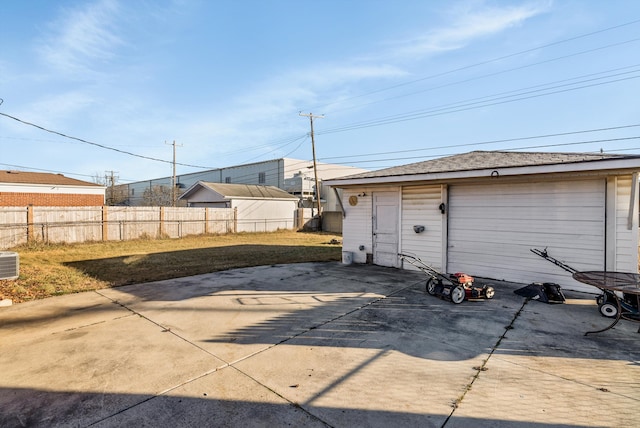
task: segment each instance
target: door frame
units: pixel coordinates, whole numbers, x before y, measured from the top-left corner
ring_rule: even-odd
[[[397,188],[392,190],[381,190],[372,192],[372,252],[373,264],[391,267],[400,267],[399,259],[397,255],[400,247],[401,213],[400,192]],[[395,207],[395,217],[396,223],[393,229],[393,237],[395,238],[393,254],[389,251],[380,251],[380,246],[377,241],[378,231],[377,207],[382,205],[386,205]],[[378,198],[382,196],[393,197],[393,204],[388,204],[378,203]],[[391,256],[382,257],[381,254],[388,254]]]

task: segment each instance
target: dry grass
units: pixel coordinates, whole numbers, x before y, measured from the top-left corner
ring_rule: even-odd
[[[20,277],[14,281],[0,280],[0,298],[12,299],[16,303],[58,295],[199,274],[235,268],[273,264],[340,260],[341,254],[340,236],[326,233],[308,233],[288,231],[279,232],[187,237],[176,241],[172,239],[107,242],[66,245],[30,245],[11,249],[20,255]]]

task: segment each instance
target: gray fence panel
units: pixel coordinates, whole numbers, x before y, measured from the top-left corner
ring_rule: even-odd
[[[27,242],[27,207],[0,207],[0,249],[10,248]]]
[[[0,249],[5,249],[26,243],[31,240],[53,243],[75,243],[106,240],[128,240],[144,238],[159,238],[164,237],[179,238],[191,235],[274,231],[280,229],[296,229],[296,224],[293,212],[291,218],[278,218],[251,220],[238,220],[238,211],[232,208],[190,207],[137,207],[96,206],[92,207],[0,207]],[[32,219],[29,225],[29,215]]]
[[[33,214],[33,226],[34,238],[41,241],[51,243],[77,243],[91,241],[98,241],[102,239],[102,207],[73,207],[73,209],[54,207],[34,207]]]
[[[160,207],[108,207],[106,219],[107,225],[107,240],[128,240],[144,238],[156,238],[160,237]]]

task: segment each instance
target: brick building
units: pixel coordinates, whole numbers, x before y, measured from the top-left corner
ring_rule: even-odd
[[[103,206],[105,201],[105,186],[66,177],[61,174],[0,170],[0,207],[19,206]]]

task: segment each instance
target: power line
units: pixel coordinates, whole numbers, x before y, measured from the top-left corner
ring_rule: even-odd
[[[424,111],[414,112],[344,126],[319,132],[317,134],[324,134],[340,132],[424,118],[439,115],[459,112],[475,108],[479,108],[565,92],[637,78],[638,77],[629,77],[625,79],[612,80],[595,84],[549,92],[553,88],[539,89],[548,93],[534,95],[526,96],[525,92],[508,97],[496,98],[482,103],[478,102],[463,104],[457,103],[448,108],[441,107],[437,110],[432,109]],[[365,93],[346,99],[346,101],[378,93],[459,72],[554,46],[571,42],[580,39],[611,31],[639,23],[640,19],[628,22],[527,49],[449,70]],[[86,144],[144,159],[166,163],[175,163],[171,161],[138,154],[71,136],[34,124],[4,113],[0,113],[4,116],[38,129]],[[640,40],[636,38],[571,54],[486,75],[448,84],[442,87],[487,77],[566,58],[605,49]],[[202,169],[215,169],[215,167],[177,163],[181,166]],[[280,141],[286,141],[283,148],[298,141],[307,135]],[[431,88],[401,96],[407,96],[436,88]],[[269,143],[250,148],[257,148],[268,147]],[[302,143],[300,143],[294,151],[298,149]],[[601,79],[610,78],[613,76],[608,76]],[[330,102],[327,106],[335,104]],[[0,99],[0,105],[4,101]]]
[[[0,163],[0,165],[8,167],[15,168],[23,170],[28,170],[39,171],[58,174],[62,174],[70,176],[77,176],[95,178],[94,176],[85,174],[65,172],[64,171],[44,169],[19,165],[11,164]]]
[[[562,143],[542,145],[522,147],[516,148],[510,148],[498,149],[504,151],[528,150],[536,148],[542,148],[557,147],[577,145],[592,144],[596,143],[620,141],[640,139],[640,136],[633,136],[631,137],[625,137],[605,139],[585,141],[566,143]]]
[[[202,171],[194,173],[179,174],[180,177],[188,176],[192,178],[199,176],[203,177],[209,174],[221,172],[227,170],[242,168],[250,169],[253,172],[242,175],[235,175],[233,179],[242,180],[252,178],[257,178],[257,171],[250,167],[256,164],[242,165],[236,165],[228,167],[211,169],[206,171]],[[312,160],[301,160],[293,164],[288,165],[288,170],[297,169],[311,169]],[[268,169],[262,169],[258,172],[264,172],[267,178],[278,177],[279,171],[280,171],[279,166],[275,166]],[[170,179],[170,177],[166,176],[148,180],[138,180],[134,182],[142,182],[155,181]]]
[[[245,147],[241,149],[219,154],[218,157],[226,157],[235,154],[240,153],[244,153],[264,148],[270,148],[276,145],[278,146],[266,153],[268,154],[283,149],[289,145],[294,143],[307,136],[307,134],[303,134],[290,137],[286,137],[266,142],[266,143],[255,146]],[[263,154],[255,157],[246,161],[247,162],[253,161],[259,157],[265,155]]]
[[[549,90],[590,81],[605,79],[625,74],[634,73],[638,70],[586,80],[569,84],[544,88],[533,91],[516,93],[526,89],[550,85],[554,83],[570,81],[581,78],[625,69],[638,66],[634,65],[548,83],[518,90],[510,91],[443,105],[438,107],[385,117],[373,120],[358,122],[340,127],[322,131],[317,134],[328,134],[390,124],[463,111],[544,96],[627,80],[634,79],[640,76],[634,76],[585,85],[577,87],[549,92]],[[42,130],[57,135],[84,143],[136,157],[166,163],[174,163],[170,161],[137,154],[60,133],[4,113],[0,113],[0,115],[10,118],[19,122]],[[303,135],[280,140],[286,142],[281,148],[293,143],[308,135]],[[175,164],[182,166],[203,169],[217,169],[214,167],[179,163]],[[548,92],[536,95],[522,96],[528,94],[543,91]],[[509,96],[496,97],[496,95],[515,93]],[[485,102],[471,101],[486,99]],[[266,147],[267,145],[256,146],[257,147]]]
[[[511,151],[526,150],[536,148],[561,147],[566,146],[581,145],[598,143],[619,141],[628,140],[640,140],[640,136],[633,136],[631,137],[591,140],[574,142],[551,144],[545,145],[502,148],[493,149],[493,151]],[[361,164],[377,162],[385,162],[405,160],[411,160],[416,161],[416,159],[423,159],[445,157],[459,153],[455,152],[453,153],[445,154],[429,155],[419,156],[418,158],[414,157],[408,157],[386,158],[351,162],[348,164]],[[343,164],[339,162],[336,162],[336,164]]]
[[[308,140],[308,136],[306,134],[304,138],[294,149],[283,156],[285,158],[289,156],[295,152]]]
[[[0,112],[0,115],[17,121],[21,123],[59,136],[102,148],[124,154],[153,161],[178,165],[187,167],[203,169],[209,170],[213,169],[217,169],[216,167],[187,164],[137,154],[123,150],[108,146],[65,134],[57,131],[51,130],[42,126],[29,122],[8,114]],[[283,141],[286,143],[268,153],[275,152],[308,136],[305,134],[294,137],[289,137],[285,139],[276,140],[276,142]],[[269,147],[270,143],[258,146],[254,146],[254,148]],[[300,146],[299,144],[294,151]],[[8,138],[6,137],[0,137],[1,138]],[[225,156],[231,155],[230,153]]]
[[[367,103],[355,105],[332,111],[332,114],[343,111],[376,104],[388,101],[402,98],[439,89],[445,88],[483,79],[489,77],[493,77],[515,71],[521,70],[535,66],[561,60],[618,46],[639,41],[640,37],[624,41],[586,50],[572,53],[566,55],[507,69],[466,79],[435,86],[421,90],[373,101]]]
[[[334,102],[319,106],[326,110],[328,106],[342,102],[360,98],[370,95],[409,85],[427,80],[433,79],[488,64],[543,49],[577,40],[583,38],[621,28],[627,26],[639,23],[640,19],[636,19],[625,23],[580,35],[528,49],[509,54],[486,60],[427,76],[398,84],[376,90],[361,94]]]
[[[426,109],[384,117],[378,119],[359,122],[317,132],[320,135],[336,133],[412,120],[458,112],[472,109],[512,102],[559,93],[587,88],[636,78],[640,76],[634,76],[623,79],[618,79],[550,92],[551,90],[596,80],[609,79],[631,73],[638,73],[638,69],[616,74],[610,74],[639,66],[640,64],[626,66],[550,82],[518,89],[460,101]],[[561,85],[557,84],[599,75],[609,73],[609,75]],[[536,95],[530,95],[542,91],[548,92]],[[540,89],[532,91],[535,87]],[[479,100],[485,100],[483,104]],[[558,86],[549,86],[554,84]],[[505,94],[513,94],[508,96]]]
[[[19,122],[26,125],[31,126],[44,131],[50,133],[91,145],[105,149],[132,156],[144,159],[171,164],[172,161],[141,155],[107,146],[102,144],[96,143],[76,137],[71,136],[57,131],[51,130],[41,126],[23,120],[5,113],[0,112],[1,115]],[[207,169],[207,168],[211,169],[212,167],[194,165],[179,163],[177,165],[189,167]]]
[[[426,80],[431,79],[497,61],[564,43],[638,23],[640,20],[635,20],[629,22],[599,30],[529,49],[472,64],[410,81],[362,94],[349,98],[341,100],[340,102],[362,97],[415,83]],[[558,57],[484,75],[426,89],[405,94],[351,107],[354,108],[386,101],[433,90],[494,76],[538,65],[606,49],[617,46],[630,43],[637,42],[640,38],[634,38],[624,41],[610,44],[591,49],[581,51]],[[379,122],[380,120],[362,122],[341,127],[318,132],[318,134],[324,134],[364,128],[369,126],[360,126],[360,124],[365,123],[371,126],[379,124],[381,125],[394,122]],[[616,71],[635,66],[628,66],[608,71]],[[577,79],[577,77],[563,80],[557,82],[567,81]],[[418,119],[431,116],[432,115],[416,117]],[[607,72],[592,73],[591,76]],[[411,120],[406,117],[399,121]],[[459,112],[463,110],[456,110],[449,113]],[[345,108],[334,111],[342,111],[349,108]],[[601,84],[613,83],[614,81],[609,82],[604,82]],[[329,103],[324,106],[332,105],[337,103]],[[544,95],[549,95],[563,91],[550,93]],[[518,99],[504,102],[511,102],[520,100]],[[445,114],[450,112],[444,112],[440,114]],[[583,89],[584,87],[574,89]],[[478,107],[486,107],[484,105]],[[251,160],[259,158],[256,157]]]
[[[243,163],[254,161],[267,154],[273,153],[283,149],[289,145],[296,143],[298,141],[302,140],[296,147],[296,148],[291,151],[286,155],[281,157],[286,157],[297,150],[306,140],[308,138],[308,134],[304,134],[299,136],[287,139],[290,140],[285,144],[277,147],[270,151],[254,157],[247,160]],[[267,147],[270,145],[266,145],[263,147]]]
[[[538,139],[582,134],[626,129],[636,127],[640,127],[640,124],[627,125],[594,129],[521,137],[461,144],[440,146],[428,148],[408,150],[402,150],[386,152],[333,157],[327,157],[319,159],[324,162],[329,161],[333,164],[340,165],[368,164],[376,162],[387,162],[403,160],[415,160],[417,156],[405,157],[390,157],[366,160],[342,162],[334,162],[333,159],[338,159],[355,158],[368,156],[389,155],[439,150],[502,143],[516,141],[524,141]],[[534,146],[526,146],[495,149],[496,150],[521,150],[533,148],[571,146],[607,142],[631,140],[640,138],[636,136],[630,137],[599,139]],[[279,170],[277,166],[270,169],[261,171],[266,173],[268,177],[275,176]],[[256,173],[252,173],[233,177],[237,180],[242,180],[255,177]],[[292,170],[296,164],[310,169],[311,160],[306,160],[290,166]],[[444,156],[437,153],[437,155],[428,155],[418,156],[418,158],[430,158]]]
[[[566,132],[549,134],[545,134],[533,136],[518,137],[507,139],[492,140],[470,143],[439,146],[427,148],[396,151],[382,152],[359,155],[338,156],[321,158],[324,161],[338,159],[343,159],[356,157],[386,155],[390,154],[411,153],[427,151],[475,146],[509,142],[546,138],[581,134],[588,133],[608,131],[624,129],[636,127],[640,127],[640,124],[633,124],[629,125],[610,127]]]
[[[510,138],[458,144],[436,146],[427,148],[389,151],[385,152],[356,154],[350,155],[326,157],[318,159],[324,162],[330,162],[335,165],[347,165],[404,160],[415,160],[417,156],[407,157],[390,157],[366,160],[343,162],[338,162],[334,160],[378,156],[384,156],[400,154],[415,153],[447,149],[454,149],[466,147],[487,145],[501,143],[557,137],[618,130],[640,127],[640,123],[625,125],[573,131]],[[592,143],[618,141],[634,139],[639,137],[630,137],[617,139],[613,138],[533,146],[510,147],[496,150],[520,150],[533,148],[581,145]],[[14,168],[42,171],[94,178],[90,175],[43,169],[11,164],[0,164]],[[194,173],[180,174],[180,176],[195,176],[200,175],[205,176],[213,171],[219,171],[247,166],[245,165],[237,165],[229,167],[216,168]],[[301,160],[296,163],[288,166],[289,170],[296,169],[297,165],[301,168],[310,168],[311,160]],[[263,170],[268,177],[275,176],[279,173],[279,167]],[[233,179],[242,180],[255,177],[255,173],[238,175]],[[155,179],[145,180],[125,180],[132,182],[138,182],[168,179],[171,177],[160,177]],[[418,158],[430,158],[444,156],[440,154],[418,156]],[[325,170],[331,170],[326,168],[328,164],[324,164]],[[634,149],[617,149],[623,151]]]
[[[336,133],[401,122],[463,111],[511,102],[576,90],[618,82],[624,80],[636,79],[640,76],[634,76],[618,79],[611,79],[614,77],[637,73],[640,69],[622,72],[631,68],[637,68],[640,64],[631,65],[573,77],[517,89],[459,101],[428,108],[365,121],[357,122],[339,127],[326,129],[316,133],[320,135]],[[561,88],[604,79],[610,79],[609,81],[587,84],[582,86],[559,90]],[[609,75],[589,79],[585,79],[607,73]],[[547,92],[537,95],[531,95],[543,91]],[[573,81],[573,83],[564,83]],[[551,89],[559,89],[554,91]]]
[[[540,94],[524,96],[527,93],[519,93],[506,98],[511,98],[506,100],[491,102],[487,101],[483,103],[477,102],[466,105],[458,103],[454,103],[452,107],[446,108],[436,108],[424,110],[417,112],[383,118],[378,119],[326,130],[317,134],[329,134],[390,124],[454,113],[503,104],[567,92],[629,80],[640,78],[640,75],[636,76],[615,79],[604,82],[586,84],[581,86],[548,92]],[[531,92],[549,91],[552,87]],[[607,78],[614,77],[609,75]]]

